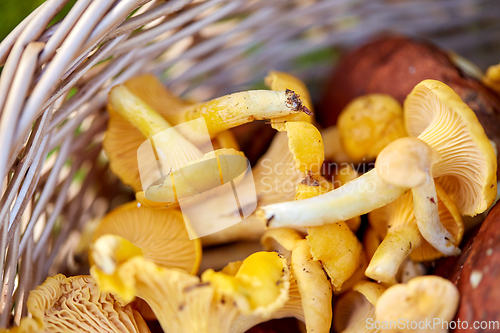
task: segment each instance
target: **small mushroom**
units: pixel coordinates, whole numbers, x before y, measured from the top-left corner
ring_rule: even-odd
[[[84,276],[66,277],[61,274],[47,278],[43,284],[37,287],[35,291],[31,291],[27,303],[28,311],[41,328],[36,331],[41,332],[78,332],[101,333],[108,332],[121,333],[150,332],[148,327],[141,315],[131,307],[110,293],[100,290],[92,277]]]
[[[416,86],[413,91],[407,98],[404,105],[406,130],[410,136],[416,136],[438,153],[439,161],[432,160],[426,162],[434,162],[432,170],[419,172],[412,177],[413,185],[423,186],[416,196],[414,192],[414,201],[418,203],[415,209],[417,220],[421,224],[433,226],[435,230],[445,231],[435,218],[435,213],[427,216],[422,213],[434,210],[431,199],[436,200],[435,196],[429,196],[429,200],[421,200],[421,194],[432,193],[432,178],[422,176],[432,174],[456,204],[462,215],[476,215],[487,209],[496,196],[496,157],[492,146],[472,110],[448,87],[442,83],[431,80],[425,80]],[[382,179],[380,173],[385,172],[376,166],[375,170],[371,170],[349,183],[323,195],[298,202],[285,202],[262,207],[258,213],[261,218],[269,222],[269,227],[296,226],[314,226],[341,221],[366,213],[383,206],[404,194],[410,187],[393,186]],[[443,254],[456,253],[458,249],[444,238],[434,244],[431,236],[426,233],[425,238]],[[425,185],[417,183],[424,180]]]
[[[361,243],[344,221],[331,224],[309,228],[308,229],[307,241],[311,248],[311,253],[314,259],[320,261],[328,275],[335,290],[340,290],[342,286],[356,271],[360,267],[364,255]]]
[[[284,72],[274,71],[270,71],[264,80],[265,83],[271,90],[280,91],[292,90],[300,97],[303,102],[303,104],[310,112],[297,113],[281,117],[271,119],[271,126],[278,131],[283,131],[287,130],[286,123],[291,122],[306,122],[311,123],[313,119],[312,118],[313,106],[311,101],[309,92],[305,84],[301,80],[290,74]]]
[[[344,108],[339,116],[337,124],[341,142],[343,149],[353,161],[357,162],[374,160],[383,148],[391,142],[399,138],[406,136],[403,119],[403,111],[399,102],[389,95],[379,94],[369,94],[354,99]]]
[[[390,326],[389,323],[396,322],[404,317],[405,323],[422,322],[432,322],[438,320],[442,323],[444,321],[449,321],[453,319],[459,303],[459,294],[456,286],[446,279],[436,276],[422,276],[411,279],[407,284],[397,284],[388,288],[378,299],[375,309],[375,317],[378,322],[387,324],[381,326],[381,333],[400,332],[447,332],[447,329],[441,325],[436,325],[430,329],[421,327],[416,329],[410,325],[399,326],[395,325]]]
[[[268,230],[263,236],[261,242],[266,250],[274,250],[282,253],[290,264],[292,276],[290,294],[290,298],[283,308],[275,314],[284,317],[287,316],[293,316],[298,319],[305,322],[306,326],[307,332],[329,332],[332,317],[331,306],[332,289],[322,266],[322,262],[313,259],[310,246],[296,230],[284,228]],[[294,282],[297,284],[298,295],[292,293]],[[301,311],[296,310],[297,302],[296,298],[300,298]]]
[[[482,77],[482,82],[490,88],[499,93],[500,93],[500,64],[496,64],[498,65],[493,65],[488,68],[486,73],[487,74]]]
[[[183,271],[159,266],[141,256],[136,256],[116,266],[116,271],[105,280],[103,274],[95,274],[96,267],[91,268],[91,272],[102,290],[112,292],[128,303],[135,297],[139,297],[148,303],[165,333],[216,333],[243,332],[231,330],[236,319],[242,312],[239,306],[243,306],[249,315],[270,316],[273,311],[283,306],[288,299],[289,281],[289,272],[285,260],[275,253],[265,252],[257,252],[243,261],[241,265],[237,264],[225,270],[225,273],[208,272],[205,278],[211,281],[204,281]],[[237,271],[236,276],[230,276],[231,271]]]
[[[256,315],[264,317],[269,317],[273,312],[282,307],[288,298],[289,282],[289,277],[283,272],[286,265],[286,260],[275,253],[269,252],[256,252],[243,261],[235,275],[230,275],[223,272],[216,272],[211,269],[206,270],[201,277],[202,282],[209,282],[220,294],[233,298],[241,312],[246,315]]]
[[[412,193],[410,191],[389,204],[370,213],[369,218],[370,224],[379,237],[383,240],[374,253],[366,272],[367,277],[386,283],[395,283],[397,274],[405,259],[410,255],[412,259],[419,261],[428,261],[436,259],[444,255],[429,244],[422,236],[419,230],[413,210],[413,200]],[[438,212],[440,220],[444,227],[453,237],[455,247],[459,244],[463,235],[464,226],[457,208],[442,188],[436,184]]]
[[[496,172],[497,166],[495,153],[492,145],[486,136],[482,127],[474,113],[451,88],[440,82],[432,80],[425,80],[414,88],[405,101],[404,105],[405,113],[405,125],[409,135],[417,137],[436,149],[441,159],[433,168],[433,175],[456,204],[462,215],[474,216],[483,212],[490,206],[496,196]]]
[[[197,274],[202,255],[201,243],[199,239],[190,240],[186,224],[182,214],[178,209],[145,207],[135,202],[130,202],[114,209],[102,219],[94,232],[91,259],[108,274],[115,270],[118,263],[114,259],[107,263],[103,260],[116,257],[118,261],[125,261],[136,255],[140,255],[160,266],[165,267],[181,269],[191,274]]]
[[[375,333],[380,331],[374,328],[370,329],[368,326],[370,322],[374,323],[375,313],[375,306],[379,298],[386,289],[382,286],[373,282],[363,281],[356,284],[352,290],[341,296],[339,300],[335,304],[333,324],[336,332],[347,333],[357,333],[361,332],[370,333]]]

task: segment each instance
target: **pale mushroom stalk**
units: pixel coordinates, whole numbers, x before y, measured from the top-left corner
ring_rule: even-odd
[[[365,245],[372,255],[369,266],[366,270],[366,276],[378,281],[391,284],[396,282],[397,273],[407,256],[418,261],[427,261],[436,259],[444,255],[429,244],[421,234],[414,212],[414,200],[412,191],[409,191],[402,196],[387,205],[368,214],[370,227],[365,236]],[[438,209],[439,218],[444,227],[453,237],[455,247],[460,243],[463,233],[463,222],[454,203],[440,186],[436,183],[436,205]]]
[[[292,90],[287,89],[284,91],[262,90],[240,92],[220,97],[210,101],[196,104],[187,107],[180,111],[177,115],[176,123],[182,123],[202,117],[205,119],[210,136],[213,137],[222,131],[256,120],[264,120],[296,114],[302,114],[311,115],[311,111],[304,105],[298,95]],[[196,132],[196,127],[192,129]]]
[[[256,120],[265,120],[280,117],[295,116],[299,119],[310,116],[312,112],[309,111],[310,103],[306,102],[302,103],[303,97],[308,98],[308,94],[303,93],[305,86],[300,81],[285,73],[278,72],[270,75],[275,78],[273,82],[277,81],[281,82],[285,77],[292,84],[282,85],[273,85],[272,90],[258,90],[239,92],[219,97],[209,101],[197,103],[188,102],[179,98],[166,89],[159,80],[150,75],[144,75],[129,80],[123,84],[144,101],[150,101],[150,107],[161,113],[170,124],[177,125],[202,117],[205,119],[209,134],[213,139],[219,132]],[[195,127],[190,126],[185,130],[192,133],[181,133],[188,136],[189,141],[195,139],[190,136],[199,130]],[[293,90],[298,89],[297,94],[304,95],[301,99]]]
[[[417,246],[420,244],[421,240],[417,226],[413,228],[404,228],[395,232],[389,232],[377,249],[367,269],[365,274],[369,277],[381,282],[391,283],[395,283],[395,277],[400,267],[411,251],[413,246]]]
[[[438,198],[432,172],[433,167],[440,157],[436,150],[435,150],[423,141],[417,138],[401,138],[389,144],[379,155],[376,162],[376,169],[381,178],[389,184],[400,187],[412,189],[414,214],[421,234],[429,243],[442,253],[446,255],[459,255],[460,249],[455,245],[456,241],[449,231],[444,227],[440,220],[438,209]]]
[[[440,219],[438,209],[438,202],[434,180],[431,176],[428,176],[424,183],[416,188],[412,188],[414,213],[421,234],[430,244],[442,253],[449,256],[452,256],[460,254],[460,249],[455,245],[456,241],[452,234],[443,226]]]
[[[344,221],[369,212],[373,210],[381,207],[397,198],[406,192],[407,188],[403,188],[390,185],[384,182],[379,176],[375,170],[371,170],[352,181],[334,190],[319,196],[299,201],[284,202],[262,207],[258,214],[259,217],[267,221],[269,227],[302,226],[316,226]]]

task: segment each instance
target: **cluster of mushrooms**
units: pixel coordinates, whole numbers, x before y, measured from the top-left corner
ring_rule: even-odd
[[[459,254],[464,228],[462,216],[474,216],[488,210],[497,195],[496,153],[474,113],[451,88],[438,81],[426,80],[414,87],[402,106],[390,96],[376,94],[363,96],[351,102],[342,112],[337,126],[320,131],[315,127],[309,93],[303,83],[292,75],[273,71],[264,80],[270,90],[240,92],[199,104],[181,99],[170,92],[153,76],[143,74],[111,89],[108,102],[109,123],[103,145],[113,173],[136,192],[136,200],[116,208],[104,217],[93,232],[89,253],[90,276],[66,277],[60,274],[49,278],[30,295],[27,304],[30,317],[23,318],[16,332],[149,332],[146,320],[158,320],[165,333],[239,333],[270,319],[293,317],[305,323],[302,330],[315,333],[330,332],[331,325],[336,332],[405,332],[401,327],[368,327],[369,322],[396,322],[401,318],[411,321],[439,318],[451,321],[459,303],[459,294],[454,284],[438,276],[427,276],[422,262]],[[267,152],[252,169],[258,201],[257,209],[241,223],[200,238],[190,239],[191,230],[178,205],[180,199],[220,185],[230,172],[224,165],[229,157],[243,156],[230,129],[255,120],[268,120],[277,133]],[[175,162],[163,182],[142,190],[136,151],[144,141],[168,128],[200,117],[204,118],[215,151],[203,155],[197,145],[198,129],[193,126],[155,142],[157,150]],[[204,246],[259,239],[264,250],[256,252],[241,261],[230,262],[221,270],[208,269],[197,275]],[[221,211],[206,217],[206,224],[224,223],[230,212],[224,211],[223,196],[206,199]],[[340,167],[332,179],[327,179],[321,170],[325,159],[335,161]],[[182,171],[184,167],[211,158],[217,160],[215,169],[195,167],[188,174]],[[350,164],[375,159],[375,167],[361,175]],[[356,235],[363,214],[368,214],[368,224],[361,242]],[[290,184],[293,190],[268,184]],[[196,185],[182,177],[195,177]]]

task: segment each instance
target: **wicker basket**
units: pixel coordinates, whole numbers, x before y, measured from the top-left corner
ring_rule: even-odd
[[[104,107],[108,90],[114,85],[142,72],[155,72],[174,92],[198,99],[204,99],[254,86],[259,83],[269,69],[289,70],[312,85],[320,85],[339,51],[358,44],[375,34],[385,31],[394,31],[430,39],[442,47],[452,49],[484,67],[500,60],[499,27],[500,7],[497,0],[328,0],[270,0],[209,0],[205,1],[179,0],[164,1],[156,0],[78,0],[64,20],[45,28],[69,0],[48,0],[25,19],[0,45],[0,63],[3,67],[0,80],[0,267],[2,286],[0,327],[19,323],[20,317],[26,314],[25,305],[28,292],[43,281],[47,275],[59,272],[77,272],[79,267],[73,253],[83,226],[120,203],[131,199],[131,193],[110,174],[100,146],[108,117]]]

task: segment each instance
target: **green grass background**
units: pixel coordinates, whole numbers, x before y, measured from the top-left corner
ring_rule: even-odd
[[[0,0],[0,40],[2,40],[27,16],[46,0]],[[76,0],[71,0],[65,7],[54,19],[52,23],[56,22],[63,18],[69,10]]]

